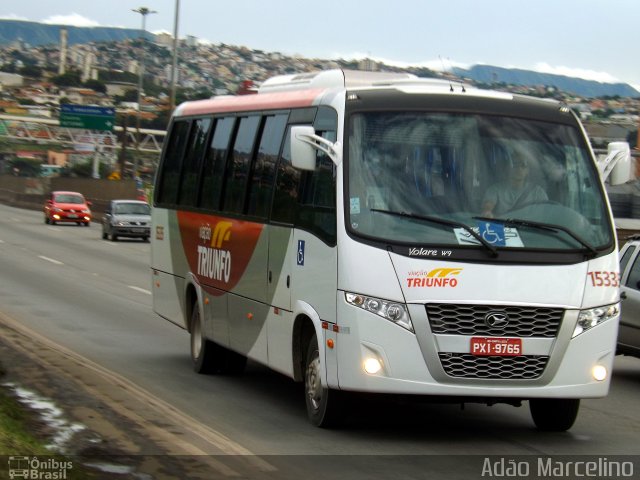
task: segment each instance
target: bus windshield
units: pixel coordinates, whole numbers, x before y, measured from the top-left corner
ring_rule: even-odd
[[[366,112],[353,114],[350,118],[348,136],[348,183],[347,224],[352,234],[393,244],[460,246],[488,246],[506,248],[591,251],[611,245],[613,236],[600,179],[579,128],[561,124],[492,115],[415,112]]]

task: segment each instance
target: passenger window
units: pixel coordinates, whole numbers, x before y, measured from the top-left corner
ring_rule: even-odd
[[[211,122],[211,118],[202,118],[194,121],[191,130],[190,137],[184,159],[182,170],[181,186],[179,192],[178,204],[188,206],[194,206],[196,202],[199,184],[200,173],[203,155],[206,149],[206,142]]]
[[[629,261],[636,249],[635,247],[631,246],[625,251],[625,252],[623,256],[620,260],[620,274],[623,275],[625,271],[627,265]]]
[[[331,245],[335,244],[336,230],[336,206],[335,202],[336,170],[332,160],[324,152],[317,151],[317,167],[315,171],[302,173],[300,193],[299,209],[296,221],[296,226],[307,229],[317,235],[326,242]],[[326,133],[321,136],[335,142],[335,134]]]
[[[164,156],[161,169],[162,174],[156,194],[156,202],[162,204],[175,204],[177,199],[178,188],[180,176],[181,162],[189,130],[190,122],[186,121],[178,121],[173,124]]]
[[[275,175],[275,167],[285,131],[288,114],[285,114],[265,117],[264,126],[256,158],[253,166],[249,189],[249,198],[247,210],[247,214],[265,218],[268,216]]]
[[[205,160],[202,177],[202,185],[200,199],[200,207],[210,210],[219,210],[220,206],[220,200],[229,145],[235,123],[235,117],[228,117],[215,120],[215,128]]]
[[[633,289],[640,290],[640,284],[639,286],[640,278],[640,256],[637,256],[631,268],[628,279],[627,278],[626,286]]]
[[[232,153],[225,176],[223,211],[233,213],[243,213],[245,193],[251,162],[251,156],[260,120],[260,116],[242,117],[239,126]]]
[[[277,172],[271,219],[275,222],[293,225],[295,221],[297,209],[299,184],[302,172],[292,166],[291,155],[290,130],[288,128],[283,148],[277,168]]]
[[[332,160],[324,152],[316,151],[317,169],[312,172],[297,170],[291,166],[290,124],[287,134],[278,166],[272,213],[271,217],[272,221],[295,225],[297,227],[312,232],[329,245],[336,245],[336,170]],[[319,107],[313,126],[317,134],[332,141],[336,141],[337,121],[337,115],[334,109]],[[290,119],[294,117],[295,109],[291,114]]]

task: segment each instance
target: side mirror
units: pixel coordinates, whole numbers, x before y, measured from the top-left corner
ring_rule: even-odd
[[[336,166],[340,165],[342,157],[340,142],[332,142],[316,134],[313,126],[294,126],[291,130],[291,149],[292,163],[295,168],[306,170],[315,170],[317,161],[316,156],[318,150],[324,152],[332,161]]]
[[[311,140],[315,135],[315,131],[313,127],[309,126],[294,126],[291,130],[291,149],[292,163],[293,167],[301,170],[314,171],[316,168],[316,151]]]
[[[92,202],[90,201],[86,201],[87,206],[92,206]]]
[[[603,181],[609,179],[610,185],[620,185],[626,183],[634,178],[634,175],[630,152],[630,145],[626,142],[613,142],[608,145],[608,149],[606,157],[598,161],[599,167]]]

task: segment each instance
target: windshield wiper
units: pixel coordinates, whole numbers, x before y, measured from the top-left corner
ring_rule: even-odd
[[[575,240],[588,250],[594,257],[599,252],[589,243],[571,230],[561,225],[552,224],[520,219],[505,219],[485,217],[478,216],[473,218],[478,220],[501,223],[507,226],[520,226],[536,228],[542,230],[550,231],[556,233],[560,231],[564,232]]]
[[[470,227],[463,223],[441,218],[440,217],[426,216],[403,212],[399,212],[374,208],[369,210],[372,212],[376,212],[390,215],[426,221],[448,226],[461,228],[465,230],[483,245],[490,253],[492,257],[497,257],[498,253],[496,248],[484,239]]]

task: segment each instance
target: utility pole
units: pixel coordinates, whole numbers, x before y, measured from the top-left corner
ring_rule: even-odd
[[[157,13],[158,12],[145,7],[140,7],[136,9],[132,9],[132,11],[140,14],[142,19],[141,38],[142,39],[141,46],[141,57],[140,61],[137,98],[138,108],[137,106],[136,125],[136,154],[134,160],[133,172],[134,180],[137,175],[139,151],[139,146],[141,141],[140,128],[140,119],[143,82],[145,67],[145,52],[144,45],[146,40],[145,36],[146,30],[146,15]]]
[[[171,76],[170,99],[170,113],[172,113],[175,108],[176,98],[177,64],[178,38],[178,25],[180,4],[180,0],[176,0],[174,23],[173,45],[172,60]]]
[[[120,179],[124,180],[126,158],[127,154],[127,147],[128,131],[127,133],[129,116],[127,112],[124,117],[122,135],[120,156],[119,159],[119,165]]]

